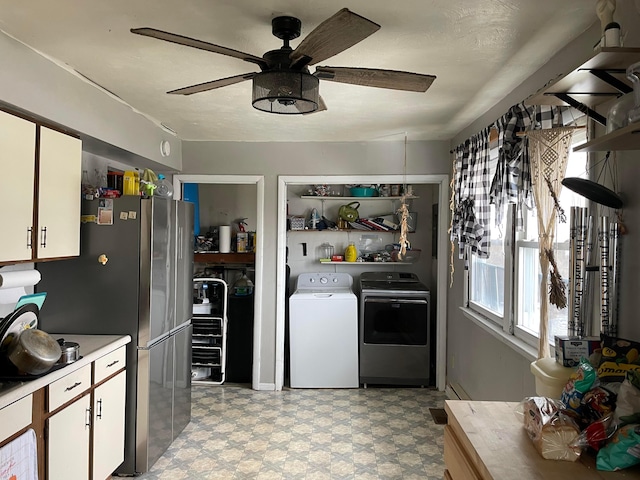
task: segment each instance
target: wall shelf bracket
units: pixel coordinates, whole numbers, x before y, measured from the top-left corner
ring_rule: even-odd
[[[633,92],[633,88],[624,82],[612,75],[613,73],[620,74],[625,74],[627,70],[623,69],[587,69],[590,73],[609,85],[618,90],[621,94],[625,94]]]
[[[552,95],[561,100],[565,102],[574,108],[594,119],[597,122],[606,127],[606,118],[594,110],[588,107],[584,104],[576,100],[567,93],[561,93],[557,92],[552,94]]]

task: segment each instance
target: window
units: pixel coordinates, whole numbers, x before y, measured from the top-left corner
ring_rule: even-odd
[[[505,333],[512,334],[532,345],[537,347],[539,332],[540,296],[540,267],[538,255],[538,229],[535,209],[523,211],[524,227],[521,232],[514,229],[515,205],[509,205],[500,225],[495,224],[495,207],[491,205],[491,245],[489,258],[485,259],[470,254],[468,267],[465,305],[497,324]],[[563,224],[557,217],[554,247],[554,256],[568,293],[569,249],[569,214],[571,206],[586,206],[586,199],[563,187],[559,200],[567,221]],[[554,335],[567,334],[568,308],[560,310],[549,304],[549,342],[553,343]],[[570,151],[565,177],[587,177],[587,153]],[[573,135],[572,148],[586,141],[586,131],[578,130]],[[492,149],[491,156],[493,165],[494,153]]]

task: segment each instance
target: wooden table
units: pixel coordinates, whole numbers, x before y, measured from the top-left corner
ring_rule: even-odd
[[[445,479],[451,480],[587,480],[640,479],[640,468],[636,467],[618,472],[601,472],[596,470],[594,456],[583,454],[577,462],[546,460],[540,455],[527,435],[522,424],[514,412],[518,404],[514,402],[464,401],[446,400],[445,407],[448,417],[448,423],[445,427],[444,440]]]

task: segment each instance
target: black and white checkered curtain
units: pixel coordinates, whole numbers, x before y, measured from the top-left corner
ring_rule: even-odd
[[[490,243],[490,203],[496,204],[496,224],[501,223],[506,205],[511,202],[517,205],[517,225],[520,229],[523,224],[523,208],[533,209],[533,200],[530,169],[526,137],[519,137],[516,133],[534,129],[546,129],[563,125],[562,112],[566,107],[542,106],[530,106],[520,103],[510,108],[508,112],[494,123],[455,148],[453,205],[452,210],[451,241],[458,244],[459,257],[463,258],[467,248],[482,258],[488,258]],[[497,129],[499,136],[498,142],[499,156],[495,170],[490,169],[489,154],[489,134],[492,129]]]
[[[454,197],[454,207],[451,237],[452,241],[457,240],[459,247],[459,256],[463,259],[466,247],[479,256],[485,258],[489,257],[490,237],[490,201],[489,192],[491,184],[491,174],[489,166],[489,143],[490,127],[482,131],[455,149],[455,173],[456,179]]]

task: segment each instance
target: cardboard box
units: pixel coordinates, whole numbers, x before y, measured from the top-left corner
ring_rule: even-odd
[[[555,335],[555,354],[556,362],[566,367],[574,367],[578,365],[581,357],[589,358],[594,351],[601,348],[601,341],[599,337],[577,337],[561,336]]]

